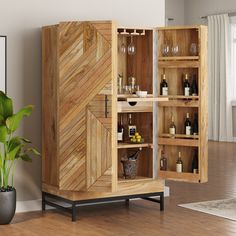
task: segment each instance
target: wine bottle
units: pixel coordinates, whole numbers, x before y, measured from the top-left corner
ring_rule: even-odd
[[[190,96],[190,89],[189,76],[190,75],[186,74],[184,76],[183,88],[184,92],[184,96]]]
[[[180,173],[183,172],[183,162],[181,158],[181,152],[179,152],[177,161],[176,162],[176,172]]]
[[[165,157],[165,153],[163,149],[161,152],[160,166],[160,170],[167,171],[167,158]]]
[[[164,96],[168,96],[168,83],[167,83],[165,74],[163,74],[162,77],[162,81],[160,85],[160,95]]]
[[[185,130],[185,134],[187,135],[191,135],[192,131],[191,133],[192,127],[191,126],[191,122],[189,118],[189,113],[186,113],[186,117],[184,125]]]
[[[193,132],[192,130],[193,134],[194,135],[198,135],[198,115],[196,112],[194,115],[193,128]]]
[[[142,149],[140,147],[140,149],[129,156],[128,155],[128,160],[137,160],[138,156],[138,155]]]
[[[132,116],[133,115],[129,114],[128,129],[128,134],[129,138],[133,137],[135,135],[136,131],[137,130],[136,125],[135,126],[132,122]]]
[[[175,135],[176,133],[176,126],[174,122],[174,117],[172,114],[171,119],[171,123],[169,129],[169,134],[171,135]]]
[[[195,150],[194,155],[192,161],[192,173],[197,174],[198,172],[198,150]]]
[[[122,115],[121,114],[120,119],[118,122],[117,133],[117,138],[118,142],[123,142],[124,140],[124,128],[122,119]]]
[[[192,79],[193,77],[191,87],[191,95],[193,96],[197,96],[198,94],[198,88],[197,81],[196,76],[197,78],[196,74],[193,74]]]

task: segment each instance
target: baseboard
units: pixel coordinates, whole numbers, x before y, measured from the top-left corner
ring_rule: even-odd
[[[36,199],[38,200],[22,201],[17,201],[16,206],[16,211],[17,213],[24,212],[37,211],[41,210],[42,203],[41,199]]]
[[[16,213],[27,212],[36,211],[40,211],[41,209],[42,202],[41,204],[41,199],[36,199],[38,200],[22,201],[17,201],[16,206]],[[171,194],[170,193],[169,187],[165,186],[164,192],[164,196],[167,197]],[[51,207],[47,206],[47,209],[54,209]]]

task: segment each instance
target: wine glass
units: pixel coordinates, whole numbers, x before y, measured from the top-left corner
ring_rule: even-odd
[[[122,54],[126,54],[126,46],[124,42],[125,35],[124,37],[123,35],[122,43],[120,47],[120,51]]]
[[[136,48],[133,42],[133,36],[131,36],[131,41],[129,45],[128,46],[127,51],[129,55],[134,55],[136,51]]]
[[[175,56],[179,55],[180,50],[179,45],[175,45],[173,46],[172,47],[172,55]]]
[[[197,44],[195,43],[191,43],[190,48],[190,55],[193,56],[197,56]]]
[[[169,56],[170,52],[170,46],[166,44],[164,44],[162,48],[162,55],[165,56]]]

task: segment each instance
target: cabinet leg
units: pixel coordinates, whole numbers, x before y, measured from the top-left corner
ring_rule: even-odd
[[[46,210],[45,197],[46,194],[43,192],[42,193],[42,211],[45,211]]]
[[[163,191],[160,195],[160,211],[164,211],[164,194]]]
[[[72,222],[75,222],[76,220],[77,215],[77,211],[75,202],[73,202],[72,205]]]
[[[125,205],[128,206],[129,206],[129,201],[131,200],[127,199],[125,201]]]

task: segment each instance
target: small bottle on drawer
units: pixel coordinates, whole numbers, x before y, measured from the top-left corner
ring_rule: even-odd
[[[166,80],[166,76],[164,73],[162,76],[162,80],[160,86],[160,95],[164,96],[168,96],[168,84]]]
[[[167,158],[165,157],[165,153],[163,149],[161,152],[160,166],[160,170],[165,171],[167,171]]]
[[[181,158],[181,152],[178,153],[178,158],[176,162],[176,172],[181,173],[183,172],[183,162]]]
[[[136,125],[133,124],[132,120],[132,116],[133,115],[129,114],[128,127],[128,137],[130,138],[134,136],[136,132],[137,128]]]

